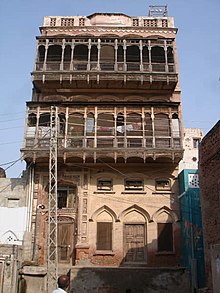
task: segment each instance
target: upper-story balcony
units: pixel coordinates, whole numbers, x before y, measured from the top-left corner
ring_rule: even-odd
[[[111,107],[96,106],[92,107],[78,107],[78,109],[71,107],[59,107],[57,114],[57,132],[58,156],[67,160],[74,160],[78,162],[92,162],[107,158],[115,162],[137,161],[154,160],[160,158],[179,161],[182,156],[182,150],[180,126],[178,115],[178,107],[173,108],[167,107]],[[22,150],[25,161],[41,159],[49,156],[50,138],[50,118],[51,116],[49,107],[39,107],[35,108],[31,107],[28,111],[24,145]]]
[[[83,37],[71,38],[50,37],[46,38],[42,37],[38,39],[37,53],[34,70],[32,74],[34,85],[39,88],[45,83],[49,86],[51,82],[57,82],[57,87],[61,83],[66,83],[74,87],[83,88],[100,87],[101,84],[104,87],[116,88],[120,87],[174,89],[177,83],[178,75],[176,71],[175,58],[172,39],[152,39],[128,38],[124,39],[116,38],[88,38]]]

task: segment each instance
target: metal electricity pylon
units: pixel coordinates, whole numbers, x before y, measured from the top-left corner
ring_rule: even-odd
[[[48,244],[47,257],[47,292],[50,293],[56,288],[58,273],[58,252],[57,219],[57,160],[58,142],[57,137],[58,129],[57,131],[58,123],[58,110],[56,106],[51,107],[50,120],[50,143],[49,166],[49,183],[48,206],[48,231],[47,240]]]

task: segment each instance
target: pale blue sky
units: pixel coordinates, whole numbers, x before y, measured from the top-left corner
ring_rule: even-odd
[[[0,82],[1,86],[0,99],[0,165],[19,158],[24,132],[25,102],[31,100],[31,90],[32,86],[30,73],[33,68],[36,42],[34,37],[39,34],[39,28],[45,15],[88,15],[95,12],[120,12],[130,15],[147,15],[149,5],[163,5],[168,4],[168,13],[175,18],[175,25],[179,28],[177,42],[183,111],[184,127],[196,127],[203,128],[206,133],[220,118],[220,32],[220,0],[162,0],[154,1],[138,0],[134,1],[126,0],[43,0],[0,0],[0,19],[1,35],[0,58],[1,77]],[[18,177],[25,166],[20,161],[7,170],[7,177]]]

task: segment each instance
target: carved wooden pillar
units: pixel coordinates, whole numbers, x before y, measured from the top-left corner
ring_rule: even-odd
[[[116,38],[114,43],[115,55],[115,59],[114,70],[117,71],[118,69],[117,57],[118,55],[118,41]]]
[[[62,42],[62,52],[61,59],[60,70],[63,70],[64,68],[63,64],[64,66],[64,59],[65,45],[65,39],[63,39]]]
[[[97,66],[98,70],[100,70],[100,55],[101,45],[101,41],[102,40],[98,39],[98,43],[97,47],[98,51],[98,55]]]
[[[152,72],[152,68],[151,57],[151,44],[149,39],[148,42],[148,47],[149,61],[149,72]]]
[[[155,134],[154,119],[155,118],[154,113],[154,109],[155,108],[151,107],[151,112],[152,126],[153,141],[153,147],[154,149],[156,145]]]
[[[47,38],[46,42],[45,51],[44,62],[43,67],[43,71],[46,71],[47,67],[46,69],[47,65],[46,67],[47,61],[47,56],[49,45],[49,41]]]
[[[126,51],[127,47],[126,40],[123,40],[123,44],[124,54],[124,71],[127,71],[126,57]]]
[[[143,69],[143,43],[141,39],[139,42],[140,57],[140,70],[142,73]]]
[[[89,71],[90,70],[90,66],[91,54],[91,39],[89,39],[88,48],[88,57],[87,70]]]
[[[74,55],[75,41],[76,40],[72,39],[71,50],[71,57],[70,66],[70,70],[73,71],[73,61]]]

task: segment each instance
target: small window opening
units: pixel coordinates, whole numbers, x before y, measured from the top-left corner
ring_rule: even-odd
[[[170,190],[170,181],[167,179],[157,179],[156,182],[156,190]]]
[[[139,180],[133,179],[135,180],[125,180],[125,190],[128,191],[140,191],[144,190],[144,184],[143,180]]]
[[[139,20],[138,19],[134,19],[132,20],[133,26],[137,26],[135,27],[139,26]]]
[[[50,113],[43,113],[40,115],[39,122],[39,126],[43,126],[48,127],[50,126]]]
[[[193,148],[198,148],[201,140],[200,138],[193,138]]]
[[[123,135],[125,130],[124,127],[124,115],[121,113],[120,112],[117,116],[116,124],[117,134],[118,135]]]
[[[97,182],[97,190],[104,191],[112,191],[113,189],[113,187],[112,180],[99,179]]]
[[[85,26],[85,19],[84,18],[80,18],[79,21],[79,26]]]
[[[31,127],[35,127],[36,125],[37,120],[36,115],[35,113],[30,113],[28,116],[28,126]]]
[[[56,26],[56,18],[50,18],[50,26]]]
[[[58,188],[57,193],[58,201],[57,205],[58,209],[67,208],[73,208],[76,198],[75,193],[73,188],[63,187],[64,188],[60,188],[62,187]]]

